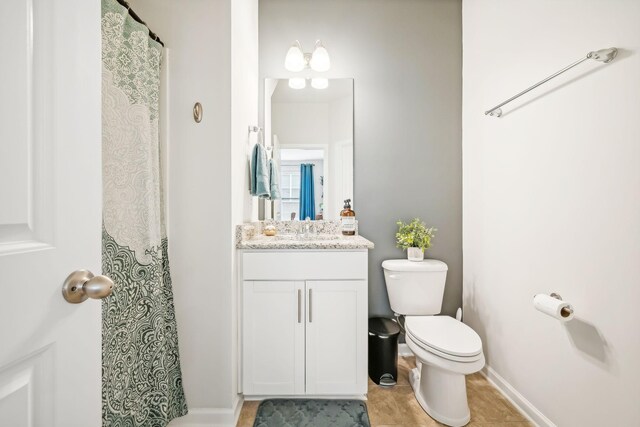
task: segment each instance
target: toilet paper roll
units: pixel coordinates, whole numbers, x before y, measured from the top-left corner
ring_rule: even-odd
[[[574,310],[570,304],[561,300],[545,294],[538,294],[534,296],[533,304],[535,308],[541,312],[564,322],[570,321],[574,316]]]

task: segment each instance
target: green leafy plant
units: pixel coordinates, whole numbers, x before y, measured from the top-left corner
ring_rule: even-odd
[[[397,247],[401,248],[405,250],[409,248],[414,247],[422,249],[423,251],[431,247],[431,241],[435,234],[436,229],[432,227],[428,228],[425,223],[418,218],[414,218],[410,223],[406,224],[401,221],[397,221],[398,228],[398,232],[396,233]]]

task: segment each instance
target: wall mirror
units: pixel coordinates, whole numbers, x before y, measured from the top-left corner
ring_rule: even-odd
[[[281,200],[265,201],[264,217],[279,220],[304,220],[308,217],[313,220],[337,220],[345,199],[351,199],[353,204],[353,165],[354,161],[353,138],[353,79],[265,79],[264,114],[265,146],[278,167]]]

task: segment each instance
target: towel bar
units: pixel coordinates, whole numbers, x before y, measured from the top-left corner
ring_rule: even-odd
[[[589,52],[585,57],[569,65],[557,72],[533,85],[526,89],[503,102],[490,109],[485,111],[485,115],[496,117],[501,117],[502,113],[501,107],[525,94],[552,79],[581,63],[589,59],[593,59],[605,63],[609,63],[616,57],[618,50],[614,47],[606,49],[603,49],[596,51]]]

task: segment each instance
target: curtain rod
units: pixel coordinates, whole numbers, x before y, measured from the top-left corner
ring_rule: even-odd
[[[145,26],[149,32],[149,37],[153,40],[157,42],[164,47],[165,46],[157,34],[155,34],[141,18],[136,14],[128,3],[124,0],[117,0],[119,4],[126,8],[130,16],[137,22]]]

